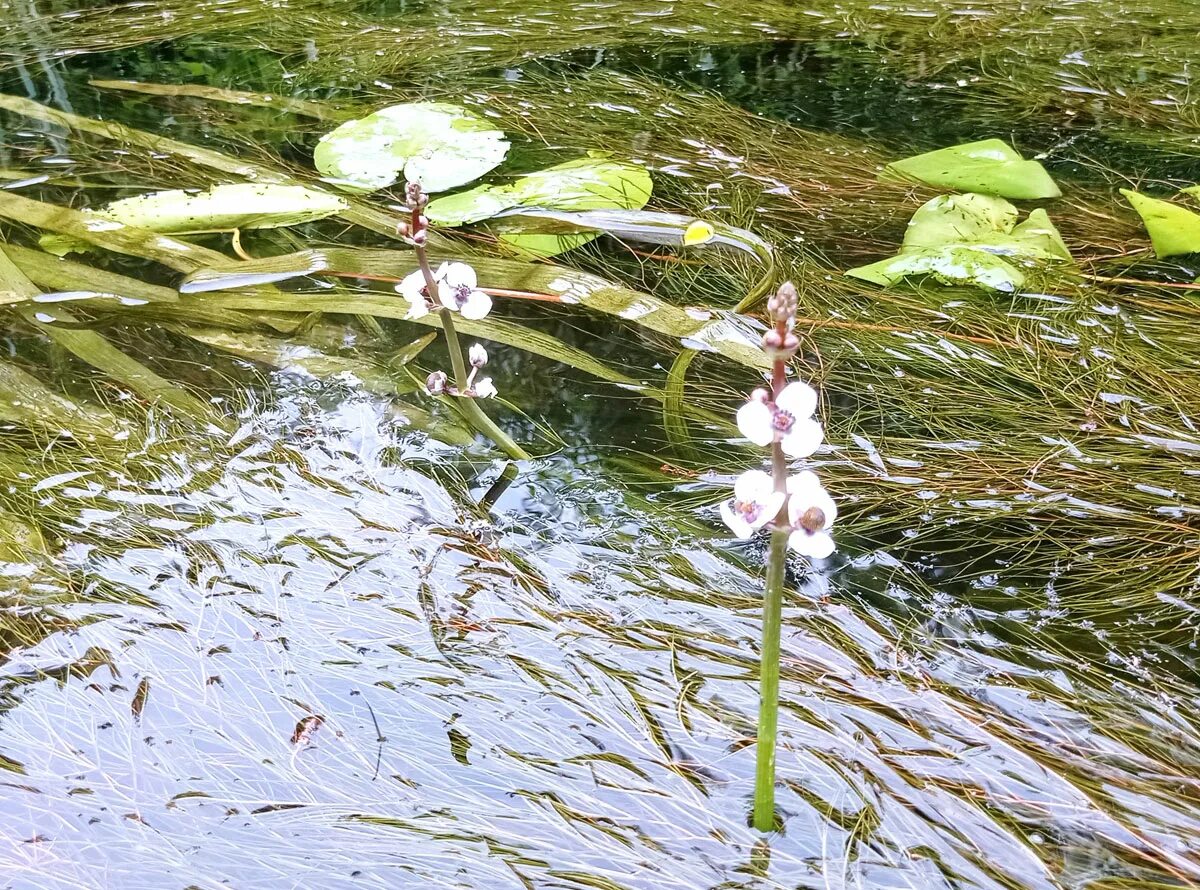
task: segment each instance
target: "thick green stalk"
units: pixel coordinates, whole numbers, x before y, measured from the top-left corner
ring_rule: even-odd
[[[760,707],[758,725],[756,773],[754,800],[753,824],[756,829],[766,832],[774,829],[774,790],[780,666],[781,616],[787,550],[788,530],[776,527],[771,533],[763,623],[760,671]]]
[[[762,643],[760,657],[760,705],[756,752],[756,773],[753,818],[754,828],[764,832],[774,830],[774,804],[775,763],[779,689],[782,603],[789,532],[786,498],[772,524],[763,617]],[[777,441],[771,445],[772,471],[775,490],[786,494],[788,467],[781,443]],[[772,379],[772,399],[777,399],[787,383],[786,362],[778,356],[774,361]],[[785,322],[777,322],[778,335],[782,338],[788,333]]]

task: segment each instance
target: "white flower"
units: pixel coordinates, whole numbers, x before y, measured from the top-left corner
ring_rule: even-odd
[[[475,343],[470,348],[468,354],[470,365],[475,368],[480,368],[487,364],[488,360],[488,355],[486,350],[480,343]]]
[[[782,492],[775,491],[773,478],[767,473],[760,470],[749,470],[742,474],[735,482],[733,499],[721,504],[721,514],[727,525],[739,539],[746,539],[777,515],[786,495]]]
[[[829,532],[837,516],[836,504],[824,488],[814,472],[802,471],[787,480],[789,521],[794,530],[789,537],[789,547],[802,555],[812,558],[825,558],[832,554],[836,546]]]
[[[478,398],[492,398],[496,396],[498,392],[490,377],[485,377],[476,381],[472,389],[473,394]]]
[[[419,269],[404,278],[395,288],[410,304],[410,309],[406,317],[410,319],[421,318],[429,312],[428,300],[429,296],[423,272]]]
[[[809,456],[815,452],[824,437],[821,425],[810,418],[818,405],[815,390],[803,383],[795,382],[785,386],[773,404],[762,398],[753,398],[737,412],[737,422],[740,432],[755,445],[766,446],[778,439],[785,454],[796,458]]]
[[[487,316],[491,310],[492,300],[487,294],[477,288],[477,277],[473,268],[464,263],[442,263],[434,276],[438,283],[438,298],[445,308],[461,313],[466,319],[481,319]]]

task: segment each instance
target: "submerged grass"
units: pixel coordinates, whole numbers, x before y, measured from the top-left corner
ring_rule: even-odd
[[[604,70],[567,76],[530,68],[511,80],[467,73],[408,92],[377,87],[335,102],[257,103],[314,118],[251,140],[236,125],[257,94],[139,87],[181,119],[200,101],[214,139],[204,145],[121,123],[121,99],[101,99],[105,120],[0,96],[9,133],[37,120],[48,133],[21,138],[4,163],[19,183],[41,138],[67,145],[82,191],[59,179],[1,191],[0,294],[17,357],[0,364],[0,553],[83,542],[95,551],[0,596],[4,647],[36,649],[29,666],[3,675],[7,735],[26,777],[97,819],[111,818],[113,791],[75,796],[52,777],[87,773],[85,757],[132,776],[132,830],[151,827],[119,869],[158,875],[166,855],[157,826],[182,811],[202,829],[184,842],[207,851],[231,818],[256,840],[225,849],[252,887],[303,875],[298,854],[346,865],[345,837],[362,858],[403,865],[427,885],[621,887],[648,862],[682,886],[811,886],[841,878],[926,887],[1195,886],[1200,733],[1192,716],[1198,451],[1196,297],[1047,270],[1012,297],[931,286],[879,290],[839,275],[842,267],[891,252],[927,190],[875,182],[883,147],[757,118],[710,94]],[[823,390],[830,445],[819,461],[842,506],[842,564],[788,578],[781,755],[790,837],[773,841],[772,864],[736,819],[750,722],[760,554],[713,545],[709,509],[740,462],[726,421],[759,357],[744,345],[759,323],[728,312],[763,275],[745,256],[643,249],[602,239],[551,264],[518,264],[487,235],[444,238],[436,253],[471,258],[505,310],[463,332],[510,347],[498,361],[514,384],[510,427],[530,440],[547,417],[574,450],[532,464],[487,527],[464,503],[492,482],[432,447],[433,460],[345,400],[323,406],[316,378],[374,395],[412,427],[459,447],[473,441],[458,418],[412,393],[423,377],[424,339],[388,286],[413,266],[396,242],[388,195],[361,201],[340,221],[246,239],[263,261],[236,260],[221,241],[87,230],[75,208],[127,189],[193,186],[231,179],[315,182],[301,150],[331,119],[417,93],[486,107],[535,155],[564,159],[600,145],[654,167],[657,206],[751,228],[777,246],[778,273],[800,286],[805,375]],[[307,79],[351,63],[355,79],[464,59],[463,72],[594,43],[707,38],[714,4],[647,4],[645,21],[601,3],[568,32],[536,6],[500,4],[479,12],[427,4],[420,28],[382,27],[355,8],[319,35]],[[1069,183],[1050,211],[1084,264],[1142,245],[1134,220],[1102,189]],[[282,398],[267,436],[215,429],[240,414],[212,396],[265,391],[225,377],[235,361],[299,371],[313,396]],[[878,4],[853,12],[887,52],[934,51],[963,25],[988,49],[999,30],[968,13],[915,18]],[[277,49],[338,5],[226,5],[245,19],[201,20],[234,46],[242,29]],[[93,52],[116,25],[142,22],[125,44],[199,32],[184,22],[156,32],[142,5],[92,8],[71,27],[62,54]],[[733,16],[728,39],[775,33],[804,13],[770,4]],[[171,737],[178,761],[105,749],[94,708],[126,738]],[[101,251],[63,262],[33,247],[43,230],[87,236]],[[612,432],[613,455],[583,419],[611,413],[617,397],[654,406]],[[79,651],[56,650],[64,603],[86,616]],[[682,390],[667,386],[673,359],[701,339]],[[1054,39],[1067,31],[1050,5],[1024,11]],[[254,275],[301,263],[305,276],[269,287]],[[65,310],[38,297],[72,289],[94,294]],[[48,741],[28,724],[50,712],[68,716]],[[649,424],[663,402],[683,451]],[[60,877],[86,886],[94,873],[79,859]],[[107,676],[118,655],[135,661],[129,677]],[[842,20],[827,12],[806,25],[827,32]],[[184,279],[228,288],[179,294]],[[492,14],[511,17],[511,31],[491,34]],[[203,418],[185,444],[177,422]],[[111,386],[145,399],[101,398]],[[101,374],[79,382],[80,359]]]

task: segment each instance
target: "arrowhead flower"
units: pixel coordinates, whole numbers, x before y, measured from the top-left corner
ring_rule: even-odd
[[[395,288],[410,304],[410,309],[405,318],[412,319],[420,318],[429,313],[429,294],[423,271],[419,269],[404,278]]]
[[[783,388],[772,403],[765,389],[756,390],[750,401],[737,412],[737,425],[742,435],[757,445],[765,446],[778,441],[786,455],[795,458],[808,457],[816,451],[823,439],[823,427],[811,417],[817,406],[817,393],[804,383],[793,382]]]
[[[760,470],[749,470],[742,474],[735,482],[733,499],[721,505],[722,517],[738,539],[748,539],[757,530],[775,518],[783,504],[786,494],[775,490],[775,484],[771,475]]]
[[[477,277],[473,268],[465,263],[449,262],[442,264],[434,275],[438,285],[438,299],[445,308],[461,313],[464,318],[475,320],[487,317],[492,307],[492,300],[487,294],[477,288]]]
[[[834,552],[835,546],[832,536],[828,532],[837,517],[836,504],[824,488],[814,472],[803,471],[787,479],[789,521],[792,528],[787,544],[793,551],[811,558],[826,558]]]

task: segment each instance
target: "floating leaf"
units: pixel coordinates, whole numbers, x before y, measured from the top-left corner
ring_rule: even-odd
[[[1200,251],[1200,215],[1176,204],[1147,196],[1131,190],[1122,189],[1121,193],[1141,217],[1150,237],[1156,256],[1160,258],[1191,253]]]
[[[1024,275],[1010,263],[995,254],[963,246],[946,246],[902,253],[883,261],[850,270],[845,274],[881,285],[892,285],[909,276],[931,275],[944,284],[972,284],[996,290],[1012,292],[1024,283]]]
[[[1025,159],[1002,140],[990,139],[954,146],[921,154],[888,164],[880,178],[916,180],[932,186],[992,194],[1013,199],[1037,199],[1058,197],[1062,193],[1040,162]]]
[[[929,275],[946,284],[971,284],[1002,291],[1012,291],[1022,285],[1025,276],[1016,266],[1000,257],[1020,257],[1030,259],[1071,260],[1071,256],[1059,233],[1043,210],[1035,209],[1024,222],[1017,224],[1019,213],[1008,201],[994,196],[968,193],[934,197],[916,211],[909,223],[900,253],[895,257],[847,271],[847,275],[884,285],[891,285],[908,276]]]
[[[388,107],[362,118],[345,123],[323,137],[314,151],[314,163],[319,170],[338,184],[354,191],[373,191],[392,185],[401,177],[410,182],[419,182],[427,192],[440,192],[468,183],[494,168],[504,159],[509,146],[502,131],[462,107],[443,103],[407,103]]]
[[[115,201],[101,208],[82,212],[84,216],[99,221],[110,221],[161,233],[190,234],[238,229],[274,228],[300,224],[324,218],[346,211],[349,205],[345,200],[329,193],[294,185],[241,183],[214,186],[205,191],[172,190],[145,194]],[[60,256],[70,252],[87,249],[87,243],[64,236],[44,236],[39,243],[46,251]]]
[[[649,172],[639,164],[611,160],[594,153],[587,157],[568,162],[521,177],[510,185],[481,186],[469,191],[436,199],[428,205],[427,214],[433,223],[446,226],[457,226],[483,220],[515,207],[534,207],[570,211],[605,209],[641,209],[648,201],[653,190]]]

